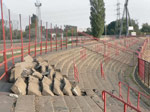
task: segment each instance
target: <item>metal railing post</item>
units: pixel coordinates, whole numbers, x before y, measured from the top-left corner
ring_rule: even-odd
[[[128,105],[124,104],[124,112],[128,111],[127,110],[127,106]]]
[[[30,28],[31,30],[30,25],[30,21],[31,19],[29,15],[29,39],[28,52],[29,56],[30,54]]]
[[[12,34],[11,19],[10,14],[10,10],[8,10],[9,16],[9,24],[10,34],[11,46],[12,56],[12,60],[13,66],[15,64],[14,59],[13,47]]]
[[[62,43],[63,39],[62,41],[63,35],[62,26],[60,27],[61,33],[61,51],[62,49]]]
[[[52,25],[51,23],[50,30],[51,36],[50,43],[50,47],[52,53],[52,47],[53,47],[52,43],[53,45],[52,40]]]
[[[68,32],[66,28],[66,48],[67,50],[68,40]]]
[[[21,60],[23,63],[24,59],[24,54],[23,51],[24,53],[23,42],[23,37],[22,30],[22,26],[21,21],[22,23],[21,18],[21,14],[19,15],[20,21],[20,26],[21,38]]]
[[[41,21],[41,35],[40,48],[40,55],[42,55],[42,19]]]
[[[102,98],[104,102],[104,112],[106,112],[106,94],[104,90],[102,93]]]
[[[37,21],[36,19],[35,28],[35,50],[34,55],[36,58],[36,52],[37,40]]]
[[[137,105],[137,109],[141,110],[140,109],[140,93],[138,91],[138,96]]]
[[[47,47],[48,35],[48,22],[46,22],[46,44],[45,49],[45,53],[47,53]]]
[[[57,50],[57,24],[56,26],[56,52]]]

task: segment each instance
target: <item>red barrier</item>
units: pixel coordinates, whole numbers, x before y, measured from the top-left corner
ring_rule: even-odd
[[[101,72],[101,76],[105,81],[105,75],[103,69],[103,65],[101,61],[100,64],[100,68]]]
[[[45,49],[45,53],[47,53],[47,47],[48,35],[48,22],[46,22],[46,44]]]
[[[73,60],[74,70],[74,77],[75,81],[79,82],[79,75],[77,67],[75,63],[75,60]]]
[[[146,99],[150,99],[150,96],[148,96],[145,94],[141,92],[140,92],[137,90],[124,83],[120,81],[118,84],[119,86],[119,97],[123,99],[124,99],[122,95],[122,86],[124,86],[128,88],[127,95],[127,103],[131,105],[132,105],[130,100],[130,90],[133,90],[131,92],[133,92],[133,91],[138,94],[137,103],[137,109],[140,110],[140,96],[144,96]]]
[[[21,14],[19,15],[20,19],[20,26],[21,38],[21,60],[23,63],[24,59],[24,52],[23,43],[23,38],[22,29],[22,25],[21,21],[22,23],[21,18]]]
[[[86,49],[82,49],[84,50],[80,50],[80,59],[84,59],[82,60],[86,59],[86,55],[87,57],[86,53]]]
[[[52,41],[52,25],[51,23],[50,30],[51,35],[50,44],[50,48],[51,50],[50,51],[52,52],[52,46],[53,48]]]
[[[66,48],[67,50],[68,38],[68,33],[66,28]]]
[[[63,36],[62,33],[63,35],[62,27],[62,25],[60,29],[61,31],[61,51],[62,49],[62,43],[63,39],[62,41]]]
[[[40,47],[40,55],[42,55],[42,28],[43,30],[42,25],[42,19],[41,22],[41,34],[40,32],[41,36]]]
[[[9,24],[10,34],[11,46],[12,56],[12,60],[13,66],[15,64],[14,59],[13,47],[12,34],[11,19],[10,16],[10,10],[8,10],[9,16]]]
[[[78,44],[78,33],[76,31],[76,47]]]
[[[106,103],[107,99],[106,98],[106,94],[107,94],[113,98],[119,101],[119,102],[124,104],[124,112],[127,112],[127,106],[134,110],[138,112],[141,112],[139,109],[126,102],[122,99],[106,91],[103,91],[102,94],[102,98],[104,102],[104,112],[107,112],[107,108]]]
[[[30,54],[30,31],[31,27],[30,29],[30,23],[31,19],[29,15],[29,41],[28,52],[29,56]]]
[[[35,51],[34,55],[36,58],[36,52],[37,40],[37,20],[35,23]]]

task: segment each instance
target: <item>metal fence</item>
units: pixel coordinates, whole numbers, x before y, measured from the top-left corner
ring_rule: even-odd
[[[138,52],[139,56],[138,54],[138,75],[141,81],[148,87],[150,87],[150,62],[147,61],[143,58],[145,57],[144,54],[146,51],[147,50],[149,49],[150,39],[149,38],[145,40],[143,46],[141,48],[140,52]]]
[[[141,80],[146,86],[150,87],[150,62],[148,62],[140,58],[138,58],[138,73],[139,77]]]

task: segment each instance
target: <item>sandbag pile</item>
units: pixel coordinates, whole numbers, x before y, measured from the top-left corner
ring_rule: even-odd
[[[11,89],[13,93],[20,95],[27,95],[46,96],[55,96],[53,95],[61,96],[66,95],[71,96],[75,95],[76,96],[82,96],[81,91],[77,84],[76,83],[72,84],[71,84],[67,78],[68,77],[65,77],[59,72],[55,70],[53,66],[49,65],[48,62],[43,59],[44,58],[39,57],[35,59],[34,59],[29,55],[24,58],[24,62],[22,62],[15,64],[15,65],[11,71],[10,78],[10,82],[14,83],[14,84]]]

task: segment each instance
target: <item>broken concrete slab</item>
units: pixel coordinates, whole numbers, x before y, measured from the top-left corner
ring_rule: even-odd
[[[49,96],[54,96],[53,92],[52,91],[52,86],[51,88],[52,84],[52,81],[48,78],[44,76],[43,80],[42,81],[42,86],[43,90],[42,91],[42,95],[46,96],[51,95]]]
[[[22,78],[18,78],[16,82],[14,84],[11,89],[15,94],[22,95],[26,95],[26,84]]]
[[[33,76],[41,80],[42,80],[43,76],[42,74],[38,72],[34,69],[32,69],[33,71],[32,77]]]
[[[43,58],[39,56],[39,58],[38,56],[35,60],[40,63],[44,62],[44,59]]]
[[[42,96],[41,91],[39,84],[40,83],[30,82],[29,81],[28,90],[28,95],[31,95]]]
[[[20,66],[17,66],[11,70],[11,73],[9,81],[11,82],[15,82],[20,76],[21,78],[21,74],[22,74],[24,69]]]
[[[52,80],[55,73],[54,69],[52,67],[50,70],[50,75],[49,73],[48,78],[50,78]]]
[[[29,69],[34,68],[35,64],[31,62],[19,62],[21,63],[16,63],[15,66],[15,68],[19,66],[20,67],[24,69],[24,68]]]
[[[54,78],[55,78],[59,81],[63,80],[63,77],[61,73],[60,72],[56,72],[54,76]]]
[[[58,95],[59,96],[64,96],[63,92],[61,90],[61,82],[59,80],[55,79],[54,78],[53,86],[53,90],[54,94]]]
[[[24,56],[24,61],[27,62],[33,62],[33,58],[29,55],[28,54],[25,58]]]
[[[50,86],[52,83],[52,81],[48,78],[45,76],[44,75],[42,82]]]
[[[78,85],[77,84],[74,88],[73,86],[72,93],[76,96],[82,96],[81,90],[80,89]]]
[[[72,88],[72,87],[69,81],[65,78],[64,77],[64,81],[65,85],[63,89],[63,93],[66,95],[71,96],[73,95],[71,90]]]
[[[42,65],[41,66],[41,72],[44,73],[46,72],[46,67],[48,66]]]
[[[47,83],[42,82],[43,90],[42,91],[42,95],[47,96],[54,96],[53,91],[52,93],[50,85],[45,84]]]
[[[28,80],[29,84],[31,82],[35,83],[39,83],[39,79],[30,75],[29,78],[29,82]]]
[[[21,77],[25,78],[28,77],[32,74],[32,70],[30,69],[23,69],[22,74],[21,72]]]

